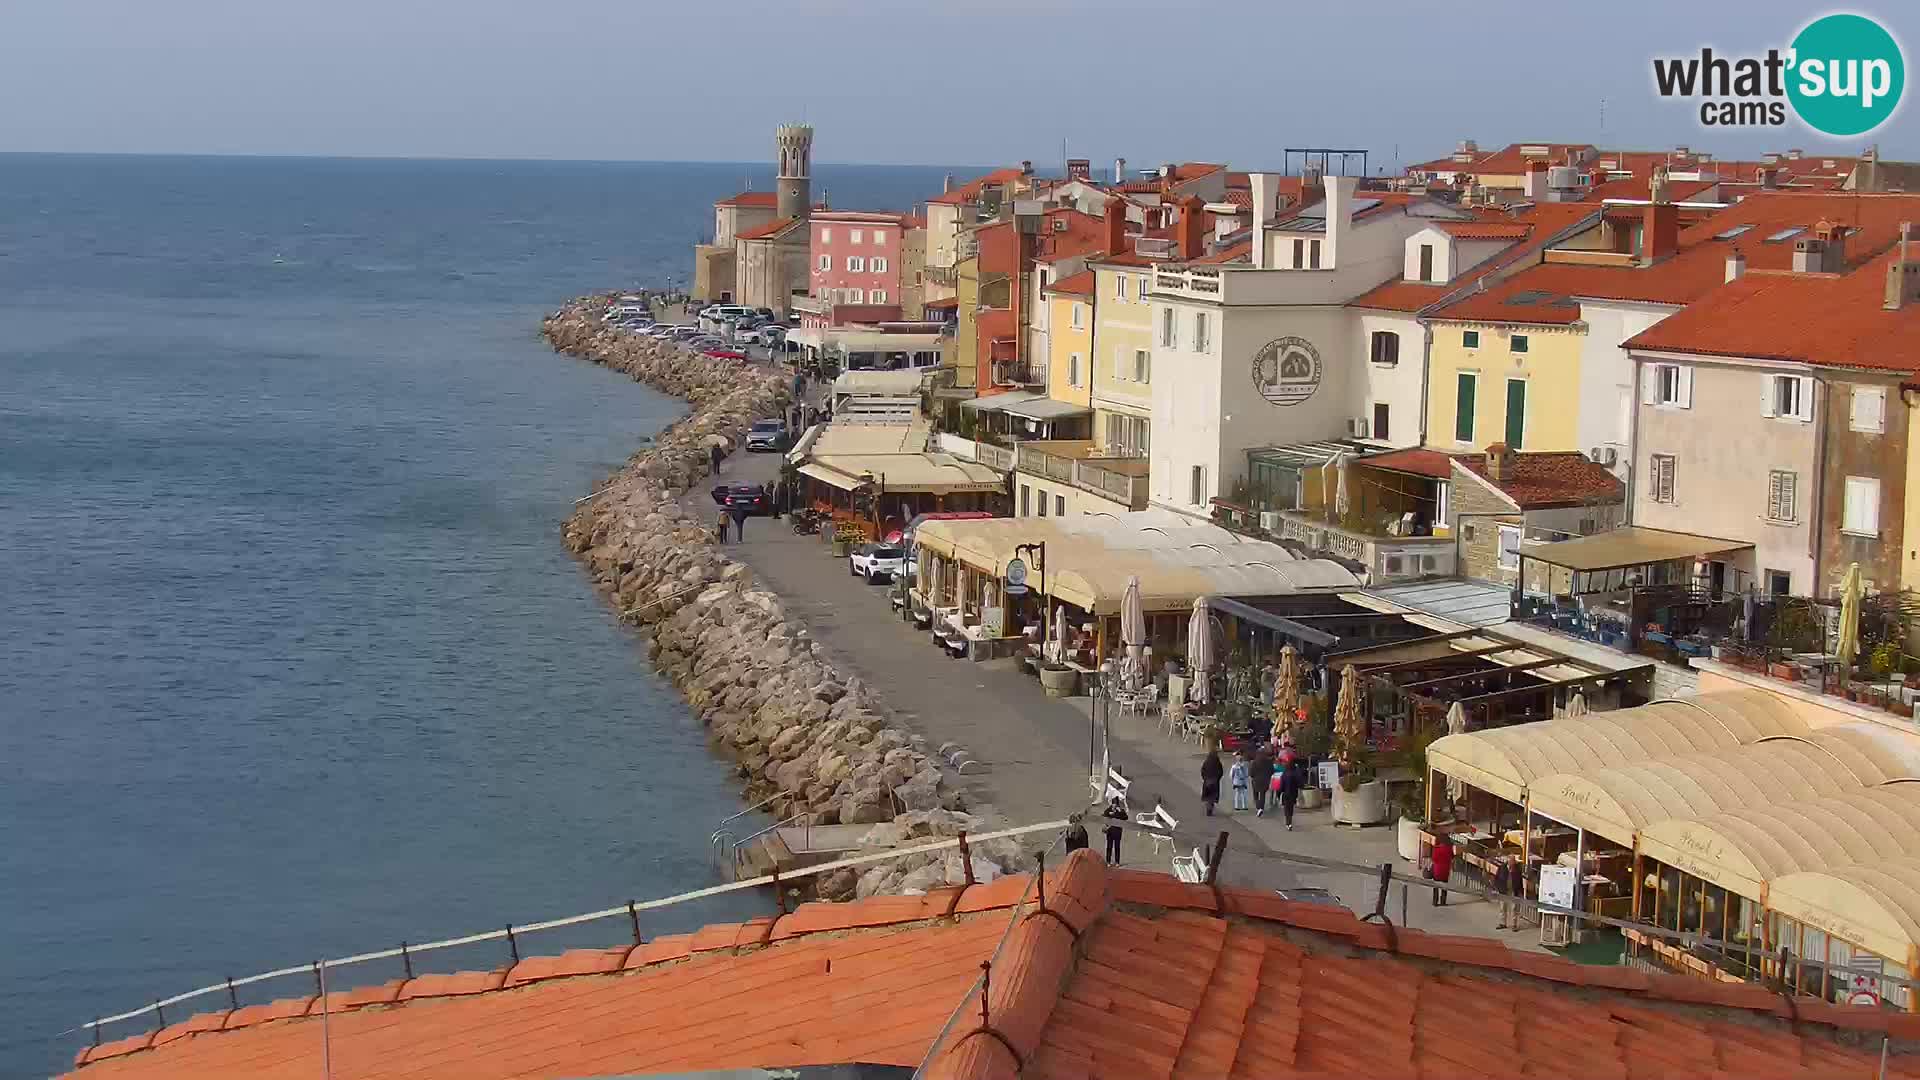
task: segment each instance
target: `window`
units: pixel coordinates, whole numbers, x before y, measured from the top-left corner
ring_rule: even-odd
[[[1432,244],[1422,244],[1420,248],[1419,261],[1419,280],[1423,282],[1430,282],[1434,280],[1434,248]]]
[[[1201,353],[1206,353],[1210,346],[1209,318],[1206,312],[1196,312],[1194,319],[1194,350]]]
[[[1450,482],[1441,481],[1436,484],[1433,523],[1435,528],[1444,528],[1450,526]]]
[[[1498,566],[1504,570],[1518,570],[1522,527],[1502,524],[1499,528]]]
[[[1516,334],[1511,336],[1510,341],[1510,351],[1519,354],[1523,354],[1529,352],[1529,339],[1527,335]]]
[[[1073,328],[1080,329],[1084,327],[1085,312],[1085,308],[1083,304],[1076,302],[1071,305],[1071,324]]]
[[[1146,350],[1135,350],[1133,366],[1133,380],[1144,383],[1150,381],[1150,352]]]
[[[1811,377],[1784,375],[1771,375],[1766,377],[1766,387],[1763,402],[1763,414],[1767,416],[1810,422],[1812,418],[1812,381]]]
[[[863,257],[855,256],[850,256],[846,258],[846,269],[850,272],[864,272],[865,266],[865,261]]]
[[[1321,240],[1314,239],[1309,242],[1309,267],[1313,269],[1319,269],[1321,266]]]
[[[887,301],[887,293],[883,290],[874,290],[869,293],[869,302],[873,304],[885,304]]]
[[[1466,348],[1478,348],[1480,344],[1480,336],[1478,331],[1469,330],[1462,333],[1462,345]]]
[[[849,238],[850,242],[857,244],[863,242],[863,230],[859,229],[851,229]]]
[[[1769,521],[1788,523],[1796,521],[1797,473],[1784,470],[1772,470],[1769,475],[1766,516]]]
[[[830,242],[832,233],[830,228],[822,227],[820,234],[820,238],[823,243]]]
[[[1398,334],[1390,331],[1376,331],[1371,334],[1370,345],[1370,358],[1372,363],[1388,366],[1397,365],[1400,338]]]
[[[1371,437],[1377,440],[1389,440],[1389,407],[1387,403],[1375,403],[1372,412],[1372,424]]]
[[[1471,444],[1474,437],[1474,420],[1477,386],[1477,375],[1470,373],[1460,373],[1457,377],[1455,438],[1458,442]]]
[[[1150,278],[1143,275],[1136,281],[1135,294],[1140,301],[1145,302],[1148,297]]]
[[[1878,536],[1878,524],[1880,493],[1880,481],[1876,478],[1849,476],[1845,479],[1842,532],[1864,536]]]
[[[1056,516],[1065,516],[1065,503],[1063,495],[1055,495],[1055,512]]]
[[[1080,368],[1081,356],[1077,352],[1069,355],[1068,373],[1070,385],[1078,387],[1081,383]]]
[[[1886,392],[1884,387],[1856,386],[1852,389],[1850,427],[1853,432],[1879,434],[1884,432],[1884,419]]]
[[[1791,572],[1769,569],[1764,572],[1768,592],[1772,595],[1779,596],[1786,596],[1791,594]]]
[[[1116,298],[1123,300],[1127,299],[1128,295],[1128,290],[1127,285],[1128,279],[1127,275],[1115,274],[1115,281],[1116,289],[1115,294]]]
[[[884,257],[874,257],[871,261],[871,271],[877,273],[885,273],[888,267],[887,259]]]
[[[1305,239],[1294,239],[1293,244],[1293,257],[1292,264],[1294,268],[1305,268]]]
[[[1671,504],[1675,502],[1675,459],[1673,455],[1653,454],[1650,460],[1650,469],[1651,497],[1654,502]]]
[[[1030,516],[1030,505],[1031,489],[1030,485],[1022,484],[1020,488],[1020,511],[1019,516],[1024,517]]]
[[[1204,466],[1191,466],[1190,475],[1190,503],[1197,506],[1203,503],[1205,487]]]
[[[1647,366],[1643,375],[1644,384],[1642,397],[1644,403],[1677,408],[1691,408],[1691,368],[1672,364],[1653,364]]]
[[[1521,379],[1509,379],[1507,383],[1505,438],[1507,446],[1512,450],[1522,450],[1524,443],[1526,410],[1527,380]]]
[[[1176,346],[1175,313],[1171,308],[1163,309],[1161,336],[1161,346],[1171,348]]]
[[[888,235],[884,230],[876,229],[872,231],[870,239],[872,244],[876,246],[883,246],[887,243]]]
[[[848,302],[852,304],[860,304],[865,303],[864,290],[857,288],[851,288],[847,290],[848,298]]]
[[[1049,500],[1047,492],[1043,490],[1039,493],[1037,504],[1037,516],[1046,518],[1049,514]]]

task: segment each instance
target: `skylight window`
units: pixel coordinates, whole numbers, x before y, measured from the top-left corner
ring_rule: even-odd
[[[1741,224],[1733,227],[1716,234],[1714,238],[1718,240],[1730,240],[1738,237],[1751,230],[1754,226],[1750,224]]]
[[[1531,289],[1516,293],[1506,299],[1505,303],[1511,305],[1527,305],[1536,304],[1554,294],[1544,290]]]
[[[1765,238],[1765,243],[1779,243],[1792,238],[1806,231],[1806,226],[1796,226],[1781,230]]]

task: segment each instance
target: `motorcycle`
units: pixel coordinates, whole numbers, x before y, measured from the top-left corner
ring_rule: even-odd
[[[790,514],[793,532],[799,535],[817,535],[826,515],[816,510],[808,509],[794,512]]]

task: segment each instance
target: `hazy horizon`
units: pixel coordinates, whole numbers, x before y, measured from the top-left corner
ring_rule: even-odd
[[[1202,14],[1138,0],[976,0],[965,8],[904,9],[870,0],[734,0],[723,19],[704,9],[537,10],[509,0],[475,0],[457,7],[411,0],[341,0],[322,6],[226,0],[9,0],[0,14],[0,94],[17,106],[0,114],[0,152],[748,164],[771,159],[773,127],[796,119],[816,126],[816,161],[855,165],[1032,162],[1056,173],[1064,157],[1087,157],[1103,172],[1121,155],[1136,169],[1165,161],[1214,160],[1243,169],[1280,169],[1286,146],[1367,147],[1374,173],[1445,155],[1463,138],[1489,148],[1519,141],[1591,142],[1609,149],[1654,150],[1684,144],[1730,159],[1799,147],[1813,154],[1853,155],[1871,141],[1890,159],[1920,159],[1920,116],[1910,104],[1872,136],[1832,140],[1800,126],[1726,131],[1700,126],[1695,108],[1655,94],[1650,61],[1656,55],[1764,52],[1828,7],[1774,0],[1696,10],[1639,2],[1554,19],[1519,4],[1496,4],[1472,18],[1413,4],[1301,7],[1223,0]],[[1853,8],[1878,19],[1902,40],[1912,67],[1920,11],[1885,4]]]

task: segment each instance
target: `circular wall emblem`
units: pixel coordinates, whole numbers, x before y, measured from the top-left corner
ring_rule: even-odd
[[[1259,393],[1272,404],[1283,407],[1297,405],[1309,399],[1320,385],[1322,374],[1322,359],[1311,343],[1300,337],[1288,336],[1269,342],[1256,353],[1252,363],[1252,380]]]

